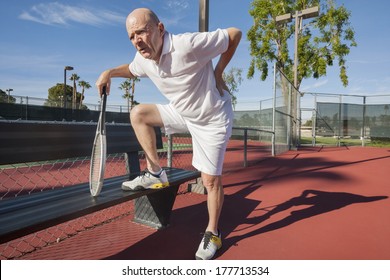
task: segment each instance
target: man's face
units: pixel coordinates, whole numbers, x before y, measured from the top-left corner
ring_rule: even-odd
[[[157,62],[159,61],[162,49],[164,29],[164,26],[160,23],[157,24],[150,21],[145,20],[144,17],[132,17],[127,20],[127,31],[130,39],[132,43],[136,49],[144,58],[154,60]]]

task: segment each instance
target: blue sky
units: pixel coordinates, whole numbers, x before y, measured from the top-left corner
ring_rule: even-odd
[[[125,18],[132,9],[139,7],[149,7],[157,13],[169,32],[176,33],[198,31],[198,20],[199,0],[142,0],[138,1],[122,0],[78,0],[58,1],[4,0],[0,12],[0,89],[13,88],[12,95],[46,98],[48,88],[58,83],[63,83],[63,70],[65,65],[74,66],[74,71],[68,72],[68,77],[73,73],[77,73],[81,79],[89,82],[93,87],[86,91],[86,103],[97,104],[98,96],[94,84],[100,72],[110,67],[130,62],[135,53],[125,31]],[[329,68],[327,76],[320,79],[309,79],[302,82],[301,91],[330,93],[374,95],[381,94],[390,94],[390,55],[389,48],[390,38],[389,34],[390,18],[387,14],[390,9],[390,2],[377,0],[335,0],[337,5],[343,4],[352,13],[351,22],[354,29],[358,47],[352,49],[347,59],[349,86],[344,88],[338,77],[338,67]],[[243,69],[244,79],[237,95],[239,103],[252,103],[272,96],[272,75],[265,81],[260,81],[258,72],[252,80],[246,80],[246,73],[250,62],[249,49],[246,33],[254,21],[249,14],[251,0],[210,0],[210,15],[209,30],[234,26],[240,28],[244,34],[243,39],[228,69],[233,66]],[[167,102],[148,79],[143,79],[137,86],[135,99],[140,102]],[[119,85],[123,80],[115,79],[108,104],[125,104]]]

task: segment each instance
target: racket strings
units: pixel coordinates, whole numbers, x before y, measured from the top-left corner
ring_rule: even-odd
[[[98,122],[97,129],[97,134],[95,138],[91,160],[90,175],[90,190],[92,195],[95,196],[99,195],[103,184],[104,176],[104,172],[106,157],[106,147],[105,124],[105,115],[106,97],[105,88],[104,86],[103,91],[101,106],[101,110]]]
[[[100,139],[99,138],[96,145],[94,148],[93,156],[91,162],[92,167],[91,170],[91,179],[92,187],[97,187],[100,181],[101,166],[102,158],[102,150],[100,145],[99,142]]]

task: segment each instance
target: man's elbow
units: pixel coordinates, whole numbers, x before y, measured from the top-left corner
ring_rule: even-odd
[[[242,31],[240,29],[233,27],[231,27],[227,29],[229,36],[230,40],[236,44],[237,44],[240,42],[242,35]]]

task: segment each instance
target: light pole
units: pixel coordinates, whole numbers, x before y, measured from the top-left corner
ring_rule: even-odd
[[[10,88],[11,89],[6,89],[6,90],[8,93],[8,102],[6,103],[10,103],[10,92],[14,90]]]
[[[293,68],[294,80],[294,85],[295,89],[293,90],[292,103],[292,111],[294,122],[295,129],[293,130],[295,135],[293,138],[297,147],[299,144],[299,136],[297,140],[297,137],[295,136],[300,135],[300,116],[298,120],[298,111],[300,114],[300,94],[298,94],[298,65],[299,61],[298,56],[298,49],[299,33],[302,27],[302,20],[305,19],[316,17],[319,15],[319,6],[309,8],[299,11],[298,9],[294,14],[290,13],[284,14],[276,17],[276,23],[280,23],[291,22],[293,17],[295,20],[295,27],[294,50],[294,64]]]
[[[209,27],[209,0],[199,0],[199,32],[207,32]]]
[[[294,87],[296,87],[297,89],[298,83],[298,70],[297,72],[299,60],[298,59],[298,47],[299,33],[301,29],[302,25],[302,19],[306,19],[318,16],[319,14],[319,8],[320,7],[317,6],[309,8],[299,11],[295,11],[295,14],[289,13],[282,15],[276,17],[276,22],[278,23],[291,22],[293,17],[294,19],[295,17],[295,30],[294,53]]]
[[[71,66],[65,66],[64,69],[64,94],[63,93],[64,97],[64,105],[65,109],[67,105],[66,88],[66,71],[69,70],[69,71],[75,69]]]

